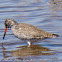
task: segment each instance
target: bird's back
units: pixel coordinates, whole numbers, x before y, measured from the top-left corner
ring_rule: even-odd
[[[18,23],[14,25],[13,25],[11,29],[15,36],[16,36],[21,39],[31,39],[35,38],[38,39],[51,38],[58,36],[58,35],[50,33],[40,29],[40,28],[34,26],[29,24],[23,23]]]

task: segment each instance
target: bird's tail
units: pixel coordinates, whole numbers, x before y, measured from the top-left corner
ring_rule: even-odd
[[[58,37],[60,36],[57,34],[53,34],[53,36]]]
[[[49,34],[48,33],[47,38],[52,38],[59,37],[59,35],[57,34],[51,34],[53,33]]]

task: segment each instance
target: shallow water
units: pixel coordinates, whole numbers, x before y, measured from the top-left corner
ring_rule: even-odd
[[[42,62],[40,61],[45,62],[62,62],[62,5],[60,4],[51,4],[51,2],[47,2],[50,0],[17,0],[19,1],[15,0],[4,0],[0,1],[0,60],[1,62],[4,61],[14,61],[29,62]],[[35,26],[39,27],[39,28],[52,33],[56,33],[56,34],[60,35],[60,37],[48,39],[42,40],[33,41],[33,45],[30,47],[28,47],[27,43],[24,41],[17,38],[13,35],[11,30],[9,29],[7,32],[7,34],[4,40],[2,39],[4,32],[5,27],[4,24],[5,19],[8,19],[6,18],[11,18],[15,20],[19,23],[26,23],[31,24]]]

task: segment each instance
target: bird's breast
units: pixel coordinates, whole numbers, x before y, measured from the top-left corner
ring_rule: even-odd
[[[20,28],[15,27],[17,26],[13,26],[12,25],[11,30],[15,36],[21,39],[26,39],[24,38],[29,39],[33,38],[33,37],[30,33],[29,31],[26,31],[20,27]],[[31,31],[31,33],[32,33],[32,32]]]

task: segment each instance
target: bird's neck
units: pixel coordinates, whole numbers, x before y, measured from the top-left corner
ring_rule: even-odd
[[[14,24],[15,25],[19,24],[17,22],[13,22],[11,25],[11,28]]]

